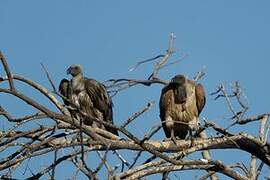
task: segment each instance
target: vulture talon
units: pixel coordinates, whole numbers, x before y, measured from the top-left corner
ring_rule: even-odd
[[[172,138],[171,136],[171,139],[175,145],[177,145],[177,141],[174,135]]]

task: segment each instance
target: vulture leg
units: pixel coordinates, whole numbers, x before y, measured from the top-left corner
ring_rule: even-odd
[[[162,175],[162,180],[168,180],[169,178],[168,179],[169,173],[170,172],[164,172]]]
[[[188,135],[189,133],[188,138],[191,142],[191,147],[195,146],[194,145],[195,136],[193,136],[197,133],[194,133],[193,135],[192,130],[193,129],[189,128],[188,133]]]
[[[175,143],[173,144],[177,145],[176,138],[174,134],[174,128],[172,128],[171,131],[171,140]]]

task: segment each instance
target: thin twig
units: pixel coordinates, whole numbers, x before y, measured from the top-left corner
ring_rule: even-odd
[[[51,77],[48,71],[48,70],[42,62],[41,65],[46,74],[47,77],[50,83],[53,88],[54,92],[58,92],[56,87],[55,86]]]
[[[13,80],[12,74],[9,67],[6,59],[5,58],[5,57],[1,51],[0,52],[0,59],[2,63],[8,78],[9,85],[11,90],[14,91],[16,90],[15,87]]]
[[[135,113],[130,117],[128,119],[122,126],[124,128],[137,118],[141,115],[143,114],[151,108],[155,102],[156,101],[151,101],[153,102],[148,102],[146,106],[141,110]]]
[[[129,71],[131,72],[135,70],[142,64],[156,60],[162,57],[164,57],[164,55],[160,55],[156,56],[156,57],[141,61],[137,62],[135,66],[131,68],[130,69]]]

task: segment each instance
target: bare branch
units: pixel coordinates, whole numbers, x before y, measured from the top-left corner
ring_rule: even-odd
[[[202,70],[197,73],[193,79],[196,83],[198,81],[204,76],[205,76],[206,67],[203,67]]]
[[[81,173],[90,179],[98,179],[101,172],[104,179],[103,171],[107,171],[108,179],[138,179],[152,174],[191,170],[204,170],[208,173],[200,179],[205,179],[209,177],[213,180],[218,179],[218,173],[234,179],[257,179],[263,170],[264,165],[270,166],[270,145],[267,141],[269,129],[267,122],[270,113],[264,113],[248,117],[249,103],[239,82],[233,83],[230,89],[221,84],[216,91],[210,95],[215,95],[215,99],[221,99],[225,101],[230,113],[230,119],[234,120],[232,124],[225,122],[226,129],[216,123],[204,120],[204,124],[194,133],[201,136],[194,139],[179,139],[174,142],[166,140],[161,141],[153,138],[162,127],[162,123],[154,124],[144,133],[144,137],[140,138],[130,130],[127,130],[127,126],[132,123],[136,123],[136,119],[148,111],[153,106],[154,101],[150,102],[133,114],[118,126],[101,120],[73,107],[66,107],[58,100],[56,95],[63,98],[59,93],[46,67],[41,64],[52,87],[54,92],[51,92],[46,88],[34,81],[19,75],[12,74],[4,56],[0,51],[0,57],[6,76],[0,77],[0,81],[6,81],[9,86],[0,88],[0,94],[12,96],[30,106],[34,112],[19,116],[5,108],[4,101],[0,106],[0,114],[3,118],[4,122],[3,130],[0,130],[0,166],[1,178],[11,178],[14,173],[23,169],[23,177],[28,170],[32,175],[29,179],[48,177],[52,179],[56,178],[57,167],[65,161],[69,161],[73,163],[75,171],[74,179]],[[174,44],[175,36],[171,33],[167,52],[152,58],[138,62],[130,71],[134,71],[143,64],[153,62],[153,68],[144,79],[115,78],[107,81],[107,88],[112,97],[124,90],[137,85],[150,86],[155,83],[165,87],[170,82],[159,77],[160,70],[177,63],[186,57],[186,54],[175,61],[170,60],[175,51]],[[213,160],[209,153],[217,149],[237,149],[252,156],[251,166],[236,161],[231,165],[225,165],[219,160]],[[245,133],[238,133],[228,129],[235,125],[243,125],[257,121],[261,122],[258,138]],[[33,173],[30,161],[33,157],[37,159],[51,154],[55,157],[37,172]],[[15,89],[14,83],[23,83],[35,93],[41,95],[51,105],[45,105],[32,97],[32,94]],[[85,125],[81,119],[88,118],[101,125],[115,129],[125,137],[119,137],[105,130]],[[194,76],[194,82],[199,81],[205,74],[205,67]],[[100,158],[95,159],[95,166],[92,165],[92,152],[96,152]],[[112,164],[110,155],[119,160],[117,164]],[[190,159],[196,156],[198,152],[203,154],[201,159]],[[70,111],[78,112],[78,117],[71,116]],[[125,150],[123,157],[117,150]],[[212,136],[207,139],[206,133],[210,132]],[[257,168],[257,160],[262,161]],[[135,159],[125,158],[129,156]],[[47,119],[53,120],[48,123]],[[27,162],[26,167],[23,162]]]
[[[17,118],[11,116],[4,108],[0,106],[0,115],[3,115],[6,119],[7,117],[7,120],[11,122],[15,122],[19,123],[20,122],[32,120],[45,118],[48,116],[43,113],[36,113],[32,115],[27,115],[23,117]]]
[[[162,69],[172,55],[175,51],[174,46],[175,35],[172,33],[171,32],[169,43],[169,47],[166,54],[165,55],[160,61],[155,64],[153,72],[149,77],[148,79],[150,80],[152,79],[156,79],[158,74],[159,70]]]
[[[248,178],[246,178],[236,172],[232,169],[224,165],[219,161],[211,161],[207,162],[201,161],[186,161],[181,165],[173,165],[157,166],[153,166],[150,168],[144,169],[137,171],[136,171],[131,174],[121,174],[120,177],[122,179],[128,178],[132,179],[136,179],[144,177],[153,174],[168,172],[175,171],[187,170],[196,169],[201,169],[206,170],[210,169],[214,171],[222,173],[227,176],[235,179],[242,180],[248,180]]]
[[[14,91],[16,90],[15,87],[13,80],[13,78],[9,67],[7,61],[4,56],[2,52],[0,50],[0,59],[2,63],[4,68],[7,75],[10,88],[10,90]]]
[[[51,77],[47,69],[43,63],[41,63],[41,65],[46,74],[47,77],[50,83],[53,88],[54,92],[58,92],[58,91],[55,86]]]
[[[270,165],[270,144],[265,144],[258,140],[254,137],[250,135],[246,134],[240,134],[238,135],[234,135],[229,137],[223,136],[225,137],[218,137],[205,139],[183,140],[177,140],[176,143],[169,141],[144,141],[144,147],[136,142],[125,140],[120,140],[116,141],[108,140],[106,142],[96,141],[85,141],[84,144],[91,147],[92,151],[100,150],[104,150],[108,149],[108,144],[110,144],[109,150],[127,149],[132,150],[138,151],[159,152],[168,152],[166,153],[175,152],[181,152],[183,151],[188,152],[189,149],[191,149],[190,152],[194,152],[198,151],[216,149],[239,149],[254,155],[260,159],[268,165]],[[61,141],[59,142],[54,142],[55,147],[66,147],[71,146],[67,141],[63,145]],[[76,145],[76,142],[73,142],[72,145]],[[147,148],[152,147],[151,151]],[[77,143],[77,146],[80,146],[80,143]]]
[[[155,102],[153,100],[152,102],[148,102],[146,106],[141,110],[135,113],[129,118],[128,119],[122,126],[124,128],[133,121],[141,115],[150,109],[151,107]]]
[[[137,63],[134,67],[130,68],[129,72],[130,71],[131,72],[135,70],[142,64],[156,60],[158,60],[160,58],[166,56],[164,55],[160,55],[156,56],[156,57],[141,61]]]
[[[203,158],[209,161],[213,160],[211,158],[210,152],[209,150],[205,150],[201,152],[203,153],[202,154]],[[218,180],[218,178],[215,173],[214,171],[208,171],[210,175],[211,180]],[[200,133],[200,137],[204,139],[207,139],[207,135],[205,131],[204,131]]]

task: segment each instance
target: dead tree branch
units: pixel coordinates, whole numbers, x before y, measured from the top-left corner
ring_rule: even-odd
[[[137,119],[141,117],[153,107],[154,101],[148,103],[120,124],[115,125],[94,118],[82,111],[78,111],[81,117],[87,117],[99,124],[116,129],[120,132],[123,137],[119,137],[105,130],[86,125],[78,118],[71,116],[69,111],[58,98],[59,94],[46,67],[42,64],[44,70],[53,90],[52,92],[36,82],[23,76],[11,73],[8,62],[0,51],[0,58],[6,75],[0,78],[1,82],[8,82],[0,84],[0,94],[4,96],[11,96],[25,103],[33,112],[23,115],[18,115],[6,107],[3,100],[0,105],[0,117],[5,127],[0,132],[0,171],[3,179],[13,178],[13,173],[23,170],[22,177],[28,170],[31,174],[23,178],[36,179],[49,175],[51,179],[56,178],[57,167],[67,161],[71,162],[74,167],[74,178],[81,174],[90,179],[104,178],[105,170],[109,179],[135,179],[144,177],[154,174],[191,170],[204,170],[208,173],[200,179],[205,179],[209,177],[213,180],[218,179],[218,173],[234,179],[256,179],[260,176],[264,166],[270,166],[270,145],[267,141],[269,128],[267,122],[270,112],[252,116],[247,116],[247,112],[250,108],[239,82],[234,82],[230,88],[225,88],[224,84],[220,85],[216,92],[212,93],[216,100],[221,99],[225,100],[233,124],[225,123],[228,127],[219,126],[215,121],[208,121],[204,120],[196,134],[201,136],[195,138],[175,141],[155,139],[163,124],[156,123],[139,137],[133,131],[127,128],[131,123],[135,124]],[[160,70],[185,58],[185,56],[176,61],[169,61],[176,51],[174,45],[175,37],[172,33],[169,40],[169,46],[166,52],[153,58],[138,62],[130,71],[134,71],[140,66],[146,63],[154,62],[153,69],[145,79],[116,78],[108,80],[107,88],[113,96],[124,90],[137,85],[150,86],[155,83],[165,87],[170,81],[159,77]],[[239,150],[253,158],[249,166],[236,161],[233,165],[226,165],[216,158],[210,155],[209,151],[232,149]],[[228,128],[237,125],[243,126],[252,123],[260,122],[259,136],[255,137],[246,132],[235,132]],[[52,161],[34,172],[31,167],[30,160],[49,156],[53,154]],[[21,83],[32,89],[31,93],[14,88]],[[205,67],[194,76],[195,83],[205,75]],[[40,94],[49,105],[45,105],[39,99],[35,99],[32,93]],[[202,153],[203,157],[199,159],[192,159],[190,154]],[[27,168],[23,167],[24,162],[27,162]],[[206,135],[210,131],[212,136]],[[124,150],[124,156],[121,155]],[[260,165],[256,164],[261,161]]]
[[[8,78],[9,86],[10,86],[10,90],[14,91],[16,90],[15,87],[13,80],[13,78],[9,67],[6,59],[2,52],[0,50],[0,59],[5,71]]]

